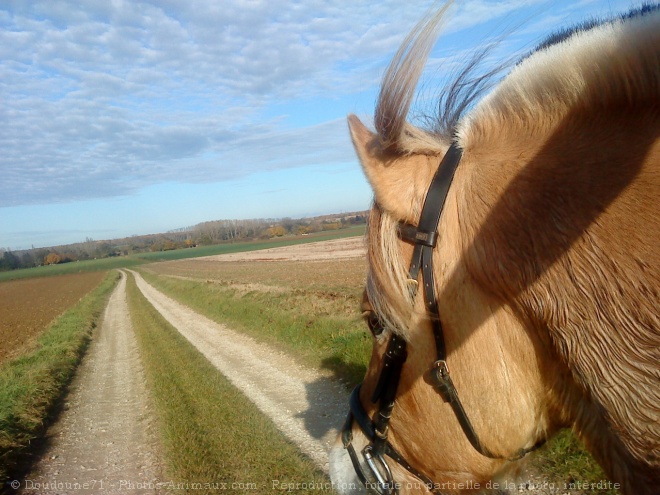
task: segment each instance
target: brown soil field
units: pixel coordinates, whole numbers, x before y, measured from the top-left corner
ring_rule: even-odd
[[[16,357],[32,347],[43,330],[57,317],[77,302],[101,282],[105,276],[106,272],[91,272],[85,273],[15,280],[0,283],[0,362]]]
[[[298,289],[332,291],[362,291],[366,277],[366,250],[363,237],[349,238],[241,253],[237,253],[150,264],[142,269],[158,274],[188,279],[203,280],[230,286],[235,289],[250,291],[272,291]]]
[[[364,258],[366,251],[365,240],[363,236],[357,236],[326,241],[322,241],[274,248],[204,257],[198,259],[221,261],[310,261],[333,260],[356,258]]]

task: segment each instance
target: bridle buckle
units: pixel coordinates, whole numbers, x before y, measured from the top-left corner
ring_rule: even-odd
[[[374,451],[374,445],[367,445],[362,452],[363,457],[372,475],[374,476],[375,480],[374,486],[368,487],[374,489],[377,493],[385,495],[395,495],[398,493],[398,489],[395,483],[390,469],[387,463],[383,458],[381,454]]]
[[[435,361],[431,369],[431,376],[435,384],[436,389],[440,394],[444,401],[448,403],[452,403],[455,395],[455,390],[450,375],[448,366],[446,360],[439,360]]]
[[[438,360],[433,363],[432,368],[436,373],[440,373],[443,377],[447,377],[449,374],[448,364],[447,364],[446,360]]]

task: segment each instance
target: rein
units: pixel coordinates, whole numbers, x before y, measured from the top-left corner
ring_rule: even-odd
[[[452,143],[442,160],[431,182],[424,203],[418,226],[405,223],[399,223],[398,234],[401,240],[413,244],[414,248],[409,271],[411,299],[415,299],[418,289],[418,277],[421,269],[423,280],[423,291],[425,306],[431,321],[436,349],[436,359],[431,368],[431,375],[434,386],[444,401],[450,404],[467,438],[476,451],[486,457],[513,461],[519,459],[542,445],[542,441],[530,448],[520,450],[512,457],[504,457],[493,454],[480,440],[463,407],[449,372],[444,334],[440,318],[434,280],[432,258],[438,237],[438,224],[453,177],[462,157],[462,152],[456,143]],[[383,361],[381,372],[371,400],[373,404],[379,403],[379,409],[372,421],[361,404],[359,396],[361,384],[352,391],[349,403],[350,408],[346,422],[342,430],[342,442],[348,452],[358,477],[367,489],[380,495],[393,495],[398,493],[399,486],[394,480],[385,456],[395,461],[423,483],[433,493],[441,495],[438,486],[428,476],[414,468],[392,447],[388,440],[389,425],[402,369],[407,358],[406,341],[394,332],[389,340]],[[363,469],[352,442],[352,427],[354,422],[358,423],[363,433],[371,443],[361,451],[368,470]]]

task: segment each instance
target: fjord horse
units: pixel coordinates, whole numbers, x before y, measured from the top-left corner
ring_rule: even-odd
[[[385,75],[375,114],[375,134],[353,116],[348,118],[352,140],[375,197],[367,231],[368,271],[364,309],[374,336],[371,361],[363,383],[352,395],[350,414],[337,446],[331,452],[331,476],[338,491],[469,493],[488,488],[516,467],[516,461],[563,427],[571,427],[624,494],[660,494],[660,8],[646,7],[612,20],[591,23],[558,34],[520,61],[491,92],[471,107],[485,82],[464,71],[444,96],[441,114],[428,131],[405,121],[415,89],[444,11],[421,22],[406,40]]]

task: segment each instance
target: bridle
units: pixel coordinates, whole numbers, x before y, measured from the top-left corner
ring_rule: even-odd
[[[468,440],[479,453],[492,459],[518,460],[543,444],[543,440],[530,448],[521,450],[511,457],[504,457],[493,454],[480,440],[463,407],[449,372],[445,342],[435,290],[432,259],[433,251],[438,239],[438,224],[453,177],[462,157],[462,152],[456,143],[452,143],[442,160],[433,178],[425,199],[418,226],[401,222],[398,229],[399,239],[415,245],[409,270],[411,296],[413,300],[417,293],[419,273],[422,271],[424,303],[432,325],[436,349],[436,359],[431,368],[432,383],[444,401],[450,404]],[[380,495],[397,495],[399,486],[394,480],[385,456],[393,460],[422,482],[433,493],[440,494],[439,486],[422,472],[414,468],[388,441],[389,425],[402,369],[407,357],[406,341],[396,333],[392,333],[385,352],[378,381],[371,398],[373,404],[379,403],[379,409],[372,421],[360,401],[360,384],[355,388],[350,396],[348,417],[342,430],[342,442],[350,457],[357,475],[365,488]],[[352,428],[355,421],[370,442],[361,452],[368,470],[363,469],[352,441]]]

